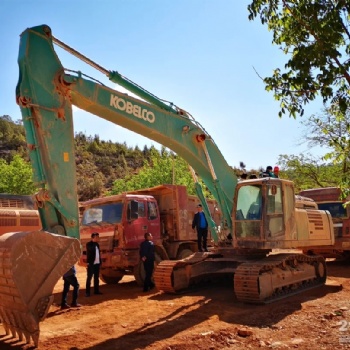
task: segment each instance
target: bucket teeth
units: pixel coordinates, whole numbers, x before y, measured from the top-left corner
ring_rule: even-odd
[[[10,330],[8,326],[5,324],[3,324],[3,326],[5,330],[6,335],[9,335],[10,334]]]
[[[28,344],[30,344],[30,342],[31,336],[29,332],[25,331],[22,333],[24,333],[27,345]],[[39,346],[37,344],[34,346]]]
[[[10,326],[10,328],[11,334],[13,338],[16,338],[17,336],[16,328],[12,326]]]
[[[42,231],[34,231],[32,232],[24,232],[6,233],[0,237],[0,320],[3,324],[6,334],[23,341],[24,337],[27,344],[33,341],[34,345],[38,346],[40,333],[39,322],[44,320],[53,301],[52,291],[59,278],[77,262],[81,253],[79,240]]]
[[[6,334],[6,335],[10,335],[14,338],[18,338],[21,342],[26,338],[26,343],[30,344],[30,340],[32,337],[35,344],[35,339],[39,340],[39,323],[35,321],[33,316],[29,313],[7,310],[2,309],[0,314]]]
[[[18,335],[19,341],[23,341],[24,336],[22,330],[18,329],[17,329],[17,333]]]

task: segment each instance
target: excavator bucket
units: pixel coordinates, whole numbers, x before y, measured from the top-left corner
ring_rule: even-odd
[[[53,301],[53,288],[61,276],[72,266],[76,263],[79,258],[81,250],[79,240],[65,236],[58,235],[42,231],[6,233],[0,237],[0,319],[5,329],[7,335],[17,336],[21,341],[25,339],[28,344],[32,338],[34,345],[38,347],[39,335],[39,322],[44,320]]]

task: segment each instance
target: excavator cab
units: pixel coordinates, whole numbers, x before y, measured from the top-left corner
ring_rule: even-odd
[[[282,193],[280,179],[277,183],[269,184],[260,180],[254,180],[250,183],[247,181],[237,188],[237,198],[235,210],[235,228],[237,240],[246,241],[262,241],[267,239],[266,235],[267,231],[269,237],[277,231],[282,230],[283,225],[282,206]]]
[[[302,247],[318,243],[322,244],[326,244],[327,240],[331,245],[334,238],[332,232],[332,220],[329,214],[325,211],[317,210],[317,207],[310,205],[299,205],[301,200],[297,200],[294,191],[293,183],[287,180],[276,178],[262,178],[254,180],[249,180],[241,182],[237,185],[235,196],[236,200],[233,209],[234,245],[240,248],[245,248],[266,249],[271,250],[276,248],[287,249],[298,249]]]

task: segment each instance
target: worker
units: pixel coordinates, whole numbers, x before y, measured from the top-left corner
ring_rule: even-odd
[[[155,248],[152,239],[153,238],[151,233],[145,233],[144,238],[146,239],[141,243],[139,253],[144,266],[145,271],[145,275],[144,286],[143,291],[146,292],[154,288],[155,286],[153,282],[152,281],[152,277],[154,268],[155,256]]]
[[[76,275],[76,270],[75,266],[73,266],[63,275],[64,285],[61,303],[61,310],[68,309],[71,307],[81,307],[81,305],[77,302],[79,290],[79,284]],[[73,288],[72,301],[71,305],[67,305],[67,298],[70,287],[71,285]]]
[[[98,295],[102,294],[99,289],[99,274],[101,263],[101,257],[99,243],[98,244],[99,238],[99,233],[95,232],[91,234],[91,241],[86,244],[87,262],[87,268],[86,291],[86,297],[90,297],[90,289],[92,277],[94,277],[94,295]]]
[[[198,211],[194,216],[192,224],[192,228],[193,230],[197,229],[197,236],[198,250],[199,252],[203,252],[203,250],[208,253],[207,245],[208,227],[208,223],[204,213],[202,210],[202,205],[198,203],[197,208]]]
[[[240,177],[241,182],[242,181],[247,179],[248,175],[247,173],[242,173]]]
[[[279,176],[279,167],[277,166],[275,166],[273,172],[275,177],[278,178]]]
[[[265,171],[262,173],[262,177],[270,177],[274,178],[275,176],[273,172],[273,170],[272,166],[267,166]]]

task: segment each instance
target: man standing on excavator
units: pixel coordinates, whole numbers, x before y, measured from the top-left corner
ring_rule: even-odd
[[[208,223],[204,213],[202,210],[202,205],[198,203],[197,207],[198,211],[194,216],[192,224],[192,227],[193,231],[196,227],[197,232],[198,252],[204,252],[202,251],[208,252],[207,245],[208,227]],[[202,248],[203,245],[203,249]]]
[[[155,256],[155,249],[154,244],[152,240],[152,234],[150,233],[145,233],[144,237],[145,239],[141,244],[139,254],[140,254],[140,258],[143,262],[144,267],[145,271],[144,287],[143,291],[146,292],[154,288],[155,286],[153,282],[152,281],[152,276],[154,268]]]

